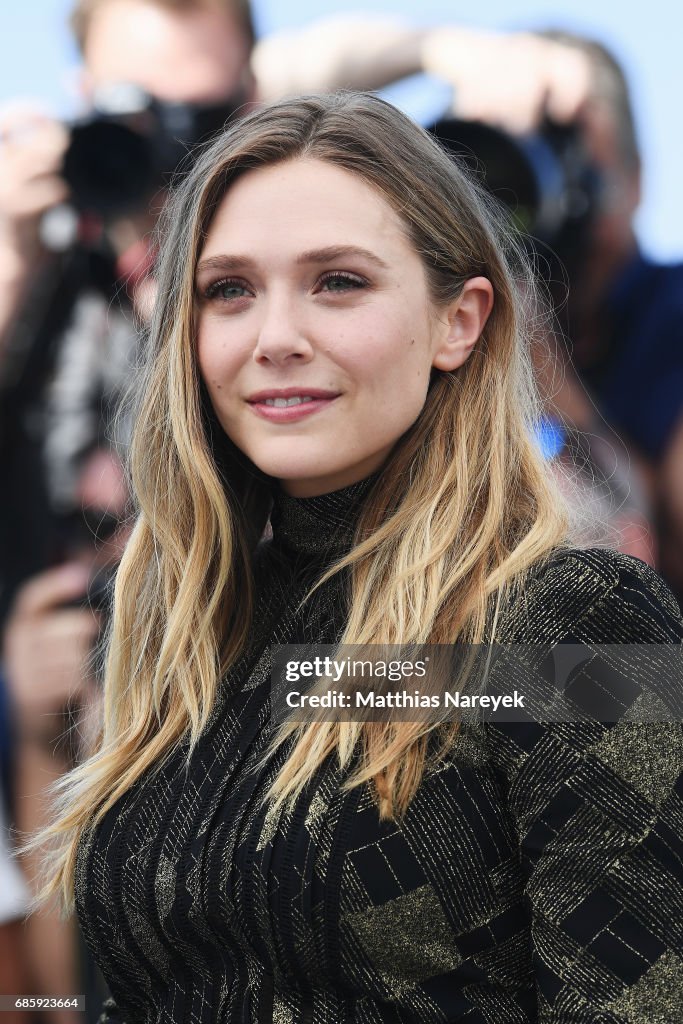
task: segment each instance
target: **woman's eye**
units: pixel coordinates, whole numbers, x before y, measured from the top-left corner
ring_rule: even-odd
[[[244,282],[237,280],[232,280],[228,279],[216,282],[208,286],[205,292],[206,297],[210,299],[216,298],[229,301],[241,298],[250,294],[248,287]]]
[[[320,289],[332,293],[341,293],[366,287],[368,282],[364,278],[354,275],[346,273],[329,273],[321,278],[319,285]]]

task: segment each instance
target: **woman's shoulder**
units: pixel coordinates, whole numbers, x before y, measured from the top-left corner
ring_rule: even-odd
[[[559,548],[526,572],[522,581],[513,586],[500,613],[496,639],[503,643],[552,643],[566,641],[596,643],[678,643],[683,641],[683,620],[677,602],[666,583],[656,571],[639,559],[605,548]]]

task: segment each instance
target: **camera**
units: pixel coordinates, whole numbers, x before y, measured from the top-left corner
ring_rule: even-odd
[[[545,257],[556,256],[568,267],[572,267],[583,253],[589,240],[591,225],[601,202],[602,176],[590,159],[578,127],[572,124],[558,124],[546,119],[534,134],[513,135],[483,122],[444,117],[428,128],[439,142],[468,166],[488,189],[510,212],[513,222],[524,234],[534,248],[542,251]]]
[[[204,105],[160,101],[133,84],[119,83],[97,91],[91,113],[71,126],[69,146],[65,155],[62,173],[71,190],[73,205],[82,212],[94,213],[105,219],[135,211],[160,188],[167,184],[180,165],[189,162],[188,157],[199,143],[207,141],[230,121],[244,102],[244,96],[233,95],[220,104]]]

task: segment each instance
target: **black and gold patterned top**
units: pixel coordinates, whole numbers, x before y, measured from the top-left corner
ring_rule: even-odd
[[[238,1024],[378,1024],[382,1022],[466,1022],[470,1024],[671,1024],[683,1020],[683,740],[680,724],[485,724],[462,730],[448,758],[428,773],[402,822],[381,822],[368,788],[340,792],[341,772],[330,758],[291,812],[272,814],[261,798],[288,753],[285,746],[261,775],[251,770],[269,742],[270,643],[336,642],[344,622],[344,584],[335,577],[300,614],[298,601],[332,556],[348,544],[365,483],[317,499],[276,499],[272,540],[260,546],[255,564],[258,594],[252,647],[223,682],[213,717],[187,765],[181,750],[154,777],[135,784],[80,846],[76,882],[77,910],[84,936],[112,991],[103,1019],[128,1024]],[[638,560],[601,550],[561,552],[529,579],[524,598],[504,615],[501,640],[510,643],[680,643],[683,629],[676,605],[659,577]]]

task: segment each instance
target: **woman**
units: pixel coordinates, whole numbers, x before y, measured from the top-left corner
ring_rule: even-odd
[[[154,316],[130,462],[138,517],[118,574],[106,673],[104,732],[99,750],[63,787],[52,888],[75,903],[84,934],[115,996],[108,1019],[138,1021],[575,1021],[663,1019],[680,997],[673,940],[660,907],[681,898],[681,868],[673,853],[674,787],[683,755],[679,727],[492,725],[447,732],[409,723],[320,722],[273,731],[270,721],[270,645],[305,643],[673,643],[683,635],[674,603],[661,581],[642,563],[605,551],[570,548],[566,512],[539,457],[532,431],[537,412],[528,360],[529,288],[520,253],[475,188],[423,132],[379,98],[347,94],[287,101],[252,114],[211,145],[180,189],[167,219]]]

